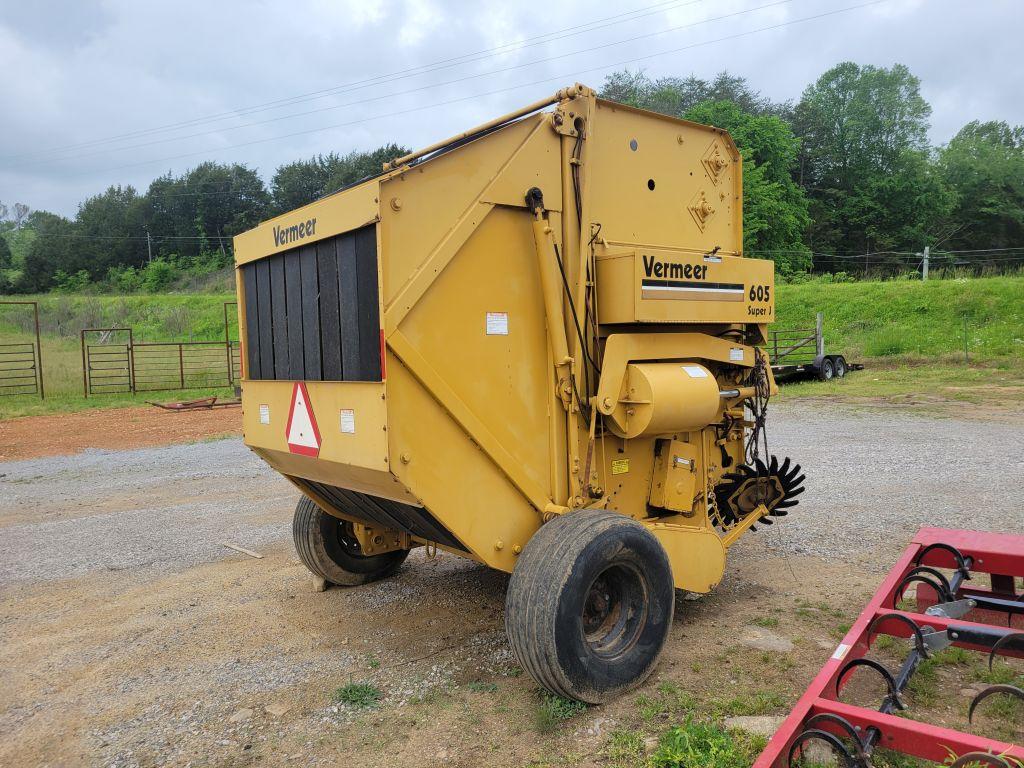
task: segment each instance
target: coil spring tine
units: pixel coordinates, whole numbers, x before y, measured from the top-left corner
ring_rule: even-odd
[[[870,624],[867,631],[869,638],[873,635],[876,625],[888,619],[897,620],[909,626],[914,633],[915,641],[915,647],[919,654],[924,658],[929,658],[930,655],[925,645],[923,634],[919,625],[912,619],[901,614],[893,613],[889,613],[876,617]]]
[[[906,706],[901,700],[894,676],[888,669],[878,662],[872,659],[862,657],[848,662],[840,671],[836,679],[836,695],[839,696],[841,684],[852,669],[862,666],[867,667],[879,673],[886,683],[889,691],[888,698],[898,709],[905,710]]]
[[[988,671],[992,672],[992,663],[995,659],[995,652],[1008,640],[1013,640],[1015,639],[1024,640],[1024,632],[1011,632],[1009,635],[1005,635],[996,640],[990,651],[988,651]]]
[[[834,754],[838,754],[843,758],[846,768],[869,768],[851,754],[841,739],[829,732],[816,729],[809,729],[803,731],[795,740],[789,751],[787,762],[788,768],[795,768],[792,761],[798,750],[802,751],[802,747],[805,742],[813,740],[820,740],[828,743]]]
[[[945,551],[952,554],[957,564],[957,569],[962,575],[965,581],[971,578],[969,570],[966,565],[966,559],[962,553],[955,547],[951,545],[939,542],[931,544],[923,548],[918,554],[915,559],[915,565],[920,565],[925,556],[931,551],[940,550]]]
[[[904,599],[906,588],[911,584],[916,582],[925,584],[932,588],[937,594],[940,603],[945,602],[951,602],[947,598],[942,584],[924,575],[916,574],[912,574],[905,577],[896,588],[894,602]]]
[[[1010,764],[1000,756],[988,753],[976,752],[971,752],[961,756],[948,766],[951,768],[965,768],[970,765],[977,763],[986,763],[994,768],[1011,768]]]
[[[983,700],[992,695],[1001,693],[1010,695],[1018,698],[1024,701],[1024,690],[1015,686],[1007,684],[997,684],[988,687],[977,694],[972,701],[970,705],[968,715],[969,723],[973,723],[973,713],[977,705]]]
[[[907,576],[923,574],[927,574],[936,578],[943,588],[939,595],[946,597],[945,602],[952,602],[955,598],[951,585],[946,576],[936,569],[929,566],[917,566],[908,573]]]
[[[830,723],[836,725],[846,733],[853,742],[855,746],[856,757],[866,768],[870,768],[869,756],[865,753],[859,732],[848,720],[837,714],[825,712],[817,714],[808,719],[805,724],[805,729],[810,729],[819,723]]]

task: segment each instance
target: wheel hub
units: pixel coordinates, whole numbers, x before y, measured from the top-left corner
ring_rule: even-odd
[[[634,567],[623,565],[614,565],[604,570],[592,583],[587,593],[582,612],[582,623],[585,640],[596,654],[607,657],[617,656],[633,646],[641,633],[646,617],[646,587],[643,577]]]

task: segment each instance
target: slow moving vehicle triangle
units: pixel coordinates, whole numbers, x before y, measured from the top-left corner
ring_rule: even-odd
[[[293,453],[316,457],[319,453],[321,438],[305,384],[297,381],[294,386],[286,429],[286,437],[289,449]]]

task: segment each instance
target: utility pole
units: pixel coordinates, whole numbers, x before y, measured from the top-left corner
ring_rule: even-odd
[[[146,231],[147,241],[148,263],[151,263],[152,261],[151,238],[148,229]]]
[[[930,248],[929,246],[925,246],[922,256],[923,259],[922,264],[922,280],[927,282],[929,273],[929,256]]]

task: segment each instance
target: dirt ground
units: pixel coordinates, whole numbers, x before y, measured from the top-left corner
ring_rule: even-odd
[[[832,650],[919,524],[1024,531],[1020,505],[999,490],[1009,471],[1023,476],[1017,426],[901,416],[897,413],[779,404],[770,438],[775,451],[800,457],[810,475],[804,501],[790,517],[746,537],[732,550],[725,580],[710,596],[680,596],[667,649],[653,677],[637,692],[552,723],[537,688],[517,667],[503,634],[506,576],[444,553],[432,560],[415,551],[395,577],[366,587],[317,593],[290,545],[290,520],[296,492],[234,440],[0,462],[0,766],[244,766],[255,765],[452,766],[641,765],[658,734],[690,717],[784,716]],[[966,729],[966,691],[981,678],[982,662],[942,666],[934,686],[911,695],[914,717]],[[370,683],[383,693],[377,705],[365,710],[335,701],[335,691],[352,682]],[[1004,739],[1024,740],[1024,725],[981,716],[975,731]],[[231,410],[206,426],[211,436],[230,431]],[[186,426],[196,414],[157,414],[170,423]],[[262,553],[258,560],[227,549],[225,541]],[[870,700],[877,689],[851,691]]]
[[[153,406],[89,410],[72,413],[23,417],[0,422],[0,461],[12,461],[38,457],[75,454],[87,449],[125,450],[241,434],[241,411],[239,407],[181,412],[170,412]]]

